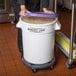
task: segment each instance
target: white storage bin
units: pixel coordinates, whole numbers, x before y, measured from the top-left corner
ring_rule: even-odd
[[[54,57],[54,50],[55,36],[55,30],[59,30],[60,29],[60,25],[57,19],[50,19],[52,20],[48,19],[49,20],[45,19],[36,18],[34,19],[35,18],[30,18],[22,17],[19,22],[18,21],[17,27],[22,29],[22,34],[23,38],[22,36],[23,40],[23,56],[25,60],[33,64],[42,64],[47,63],[53,59]],[[32,21],[35,23],[31,23],[31,19]],[[41,21],[39,23],[38,19],[39,20]]]

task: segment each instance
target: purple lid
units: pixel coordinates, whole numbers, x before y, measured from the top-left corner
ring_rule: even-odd
[[[25,16],[31,17],[30,16],[38,17],[51,18],[57,18],[58,16],[58,14],[54,13],[51,14],[42,12],[33,12],[29,13],[25,13]]]

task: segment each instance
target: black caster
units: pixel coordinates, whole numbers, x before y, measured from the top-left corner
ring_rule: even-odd
[[[73,68],[73,64],[69,64],[68,60],[66,64],[66,65],[68,69],[72,69]]]
[[[32,72],[35,73],[39,70],[36,69],[32,69]]]
[[[50,70],[54,69],[55,63],[56,65],[56,60],[53,60],[55,61],[51,64],[50,69]]]
[[[54,65],[51,65],[50,68],[50,70],[54,69]]]

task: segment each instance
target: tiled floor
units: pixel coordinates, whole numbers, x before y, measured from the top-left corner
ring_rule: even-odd
[[[76,74],[76,64],[75,67],[72,69],[68,70],[66,66],[66,57],[61,53],[59,49],[54,50],[56,51],[55,54],[56,60],[56,64],[53,70],[47,69],[40,70],[36,73],[32,73],[31,68],[30,68],[23,64],[21,57],[21,55],[18,48],[17,43],[17,38],[18,40],[17,36],[17,32],[16,25],[14,25],[10,23],[2,23],[4,24],[0,24],[0,76],[75,76]],[[61,31],[63,31],[68,37],[70,34],[70,14],[69,12],[61,11],[62,10],[58,11],[59,15],[59,21],[61,22],[62,26]]]

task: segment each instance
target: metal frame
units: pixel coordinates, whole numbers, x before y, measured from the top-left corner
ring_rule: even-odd
[[[67,52],[67,49],[64,48],[67,47],[65,44],[63,44],[63,42],[58,39],[56,39],[56,45],[57,47],[60,48],[63,53],[68,57],[66,63],[67,68],[69,68],[69,69],[73,67],[74,58],[73,58],[73,51],[74,51],[73,45],[74,46],[74,38],[75,36],[74,36],[74,31],[76,30],[74,29],[75,26],[74,26],[74,12],[75,12],[75,6],[74,3],[72,3],[72,12],[71,12],[71,32],[70,32],[70,40],[63,33],[62,35],[60,33],[61,37],[62,37],[61,40],[65,40],[66,39],[67,42],[66,42],[68,45],[69,46],[68,50],[69,49],[69,53]],[[60,37],[57,37],[57,38],[60,38]],[[69,43],[68,43],[68,40],[69,40]],[[57,33],[56,34],[58,36]],[[62,38],[64,38],[62,39]],[[68,39],[68,40],[67,39]],[[70,46],[69,46],[70,45]]]

